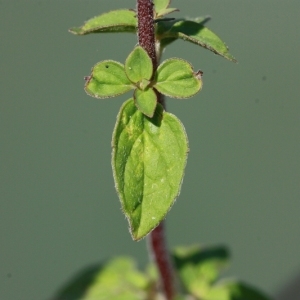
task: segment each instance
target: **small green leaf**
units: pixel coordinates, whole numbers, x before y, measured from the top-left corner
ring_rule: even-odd
[[[167,8],[169,5],[171,1],[172,0],[153,0],[155,11],[158,12]]]
[[[176,58],[173,58],[166,60],[158,67],[156,77],[156,83],[154,86],[159,92],[167,96],[174,98],[188,98],[194,95],[199,92],[202,86],[201,71],[195,73],[190,63],[184,60]]]
[[[165,38],[180,38],[186,41],[192,42],[205,48],[231,61],[236,62],[236,60],[229,52],[228,48],[222,40],[214,33],[206,27],[199,23],[192,21],[186,20],[182,20],[175,23],[169,31],[165,33]]]
[[[149,117],[152,118],[156,107],[157,101],[157,96],[153,89],[149,88],[151,89],[142,90],[136,89],[134,95],[135,104],[138,109],[144,114]]]
[[[137,269],[134,261],[128,257],[117,257],[102,265],[94,265],[84,269],[73,278],[58,291],[53,299],[56,300],[95,300],[93,299],[102,300],[110,299],[121,300],[143,300],[147,298],[148,290],[150,283],[148,277],[139,271]]]
[[[153,72],[153,67],[151,59],[147,53],[141,46],[138,46],[130,53],[125,62],[125,71],[127,76],[133,83],[137,83],[143,80],[144,79],[150,80],[152,76]]]
[[[149,284],[146,276],[137,270],[134,262],[132,259],[125,257],[119,257],[107,263],[100,273],[98,274],[93,283],[89,288],[82,300],[104,300],[108,299],[123,300],[142,300],[147,298],[147,288]]]
[[[211,284],[218,278],[220,271],[224,269],[228,264],[229,253],[225,247],[214,247],[201,249],[199,246],[191,246],[189,247],[179,247],[174,251],[173,258],[175,265],[181,280],[186,289],[195,296],[205,299],[207,298],[203,297],[207,294],[210,289]]]
[[[83,26],[71,28],[69,31],[74,34],[83,35],[91,33],[106,32],[136,32],[137,28],[137,22],[136,13],[134,10],[122,9],[108,12],[101,15],[93,18],[87,21]]]
[[[85,91],[90,95],[97,98],[103,98],[114,97],[121,94],[125,93],[130,90],[134,88],[134,87],[128,79],[124,70],[124,65],[118,62],[110,60],[106,60],[96,64],[92,70],[91,76],[87,78],[87,81],[85,85]]]
[[[137,109],[132,98],[123,104],[118,115],[116,124],[113,135],[112,144],[113,149],[112,158],[112,164],[116,188],[120,199],[122,208],[129,222],[132,236],[134,240],[138,240],[142,238],[152,230],[162,221],[173,204],[180,191],[181,183],[183,178],[188,149],[188,143],[186,134],[183,126],[179,120],[173,115],[164,111],[161,105],[157,104],[155,113],[152,119],[148,118]]]
[[[213,287],[205,298],[202,299],[207,300],[269,300],[271,299],[259,291],[244,283],[240,282],[237,282],[225,280],[224,281],[219,283]]]
[[[178,8],[166,8],[168,9],[163,9],[156,13],[156,18],[159,18],[166,15],[180,10],[176,9]]]
[[[146,90],[151,85],[151,81],[146,79],[142,79],[138,84],[138,88],[141,90]]]
[[[171,13],[176,11],[180,11],[176,8],[168,8],[169,4],[170,4],[171,0],[153,0],[155,12],[155,19],[159,18],[163,16]]]
[[[53,299],[56,300],[104,300],[108,299],[123,300],[143,300],[147,298],[148,288],[150,284],[148,279],[145,275],[138,271],[133,260],[127,257],[118,257],[108,262],[104,265],[93,266],[85,269],[62,288]]]

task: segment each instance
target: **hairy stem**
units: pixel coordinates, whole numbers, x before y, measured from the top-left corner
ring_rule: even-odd
[[[145,49],[150,57],[152,61],[155,71],[157,67],[157,60],[155,48],[155,33],[153,15],[153,4],[151,0],[137,0],[137,6],[138,28],[138,39],[139,45]]]
[[[153,4],[151,0],[137,0],[137,6],[138,28],[138,39],[139,45],[145,49],[150,57],[152,61],[155,73],[155,71],[158,65],[158,61],[156,52],[155,43],[155,32],[153,14]],[[163,94],[157,93],[158,102],[162,104],[165,109],[165,104]]]
[[[156,264],[160,275],[161,281],[161,287],[167,300],[172,300],[175,295],[175,285],[173,268],[170,259],[167,249],[166,245],[166,241],[164,233],[165,232],[164,227],[164,220],[149,234],[148,239],[149,247],[152,258]]]
[[[160,274],[161,282],[161,287],[167,300],[172,300],[175,295],[175,291],[174,274],[169,255],[167,250],[164,232],[164,224],[162,221],[159,226],[154,229],[148,236],[149,248],[151,254]],[[155,71],[158,65],[158,60],[155,47],[155,32],[153,14],[153,4],[151,0],[137,0],[138,33],[138,44],[146,50],[152,61]],[[165,108],[164,98],[160,93],[157,92],[158,100]]]

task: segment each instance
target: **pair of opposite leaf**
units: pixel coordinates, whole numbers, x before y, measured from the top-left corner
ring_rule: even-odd
[[[196,94],[202,88],[201,71],[195,72],[189,62],[176,58],[169,59],[160,64],[155,73],[151,59],[145,50],[138,45],[129,55],[126,60],[124,65],[118,62],[110,60],[101,61],[93,67],[91,76],[87,77],[87,81],[85,85],[85,89],[88,94],[97,98],[104,98],[113,97],[127,92],[134,89],[134,99],[136,107],[145,115],[152,118],[157,104],[157,92],[173,98],[188,98]]]
[[[193,43],[204,48],[233,62],[237,60],[230,54],[227,45],[220,39],[221,38],[204,25],[210,18],[209,17],[190,19],[178,18],[180,19],[166,18],[163,16],[179,10],[175,8],[169,8],[170,0],[153,0],[154,8],[155,36],[160,45],[160,51],[169,44],[179,39]],[[119,9],[117,10],[111,11],[92,18],[87,21],[80,27],[74,27],[69,30],[72,33],[78,35],[85,35],[95,33],[119,33],[123,32],[136,33],[138,28],[136,11],[132,9]]]
[[[197,93],[202,87],[201,71],[194,72],[191,65],[185,60],[173,58],[165,61],[159,66],[155,72],[150,58],[142,48],[138,46],[131,52],[126,60],[125,65],[111,60],[102,61],[93,68],[91,76],[86,77],[85,89],[88,94],[97,98],[105,98],[117,96],[133,89],[135,97],[126,101],[122,106],[118,115],[112,142],[113,151],[112,156],[112,165],[117,192],[121,201],[122,209],[130,223],[130,231],[134,240],[138,240],[144,237],[163,220],[179,194],[185,168],[188,150],[188,142],[185,130],[179,119],[173,115],[164,111],[163,107],[157,103],[157,92],[175,98],[188,98]],[[231,61],[235,61],[224,42],[215,34],[203,25],[208,18],[191,20],[179,19],[165,19],[164,16],[178,9],[169,8],[170,0],[153,0],[156,44],[159,46],[157,50],[160,54],[167,45],[179,39],[191,42],[215,53]],[[70,32],[79,35],[84,35],[92,33],[117,32],[127,32],[136,33],[138,28],[136,11],[129,9],[121,9],[106,13],[88,20],[83,26],[71,28]]]

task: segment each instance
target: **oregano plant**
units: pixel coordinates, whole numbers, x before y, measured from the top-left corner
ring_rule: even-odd
[[[177,248],[168,253],[164,233],[164,219],[179,195],[189,150],[188,139],[184,126],[176,116],[166,111],[164,97],[177,98],[188,98],[197,94],[202,88],[202,70],[197,70],[184,58],[172,58],[162,61],[162,52],[169,44],[181,39],[205,48],[233,62],[235,58],[230,54],[226,45],[218,36],[205,26],[208,18],[185,19],[166,16],[179,10],[170,6],[170,0],[136,0],[136,9],[121,9],[104,13],[87,21],[80,27],[71,28],[70,32],[77,35],[101,33],[137,33],[138,43],[127,56],[125,62],[119,62],[108,59],[99,62],[93,67],[90,75],[86,76],[84,89],[88,95],[100,99],[113,97],[130,92],[131,96],[121,106],[113,132],[112,143],[112,166],[115,185],[121,204],[122,210],[128,220],[130,232],[133,240],[139,240],[147,236],[150,254],[153,259],[144,273],[139,271],[131,258],[119,257],[100,265],[94,266],[85,270],[61,289],[53,299],[58,300],[102,300],[106,299],[127,300],[190,299],[213,300],[265,300],[270,299],[254,288],[240,281],[225,279],[219,280],[220,273],[228,265],[229,257],[228,251],[224,246],[210,247],[190,246]]]

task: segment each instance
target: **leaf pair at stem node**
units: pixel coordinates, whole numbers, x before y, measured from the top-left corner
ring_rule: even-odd
[[[159,66],[155,73],[151,59],[145,50],[138,45],[129,55],[126,60],[124,65],[118,62],[110,60],[101,61],[93,67],[91,76],[87,77],[85,88],[86,92],[90,95],[97,98],[107,98],[116,96],[127,92],[134,89],[134,100],[137,107],[142,113],[149,117],[153,117],[154,112],[157,104],[157,92],[173,98],[188,98],[199,92],[202,87],[202,71],[194,72],[190,63],[182,59],[177,58],[173,58],[166,60]]]

